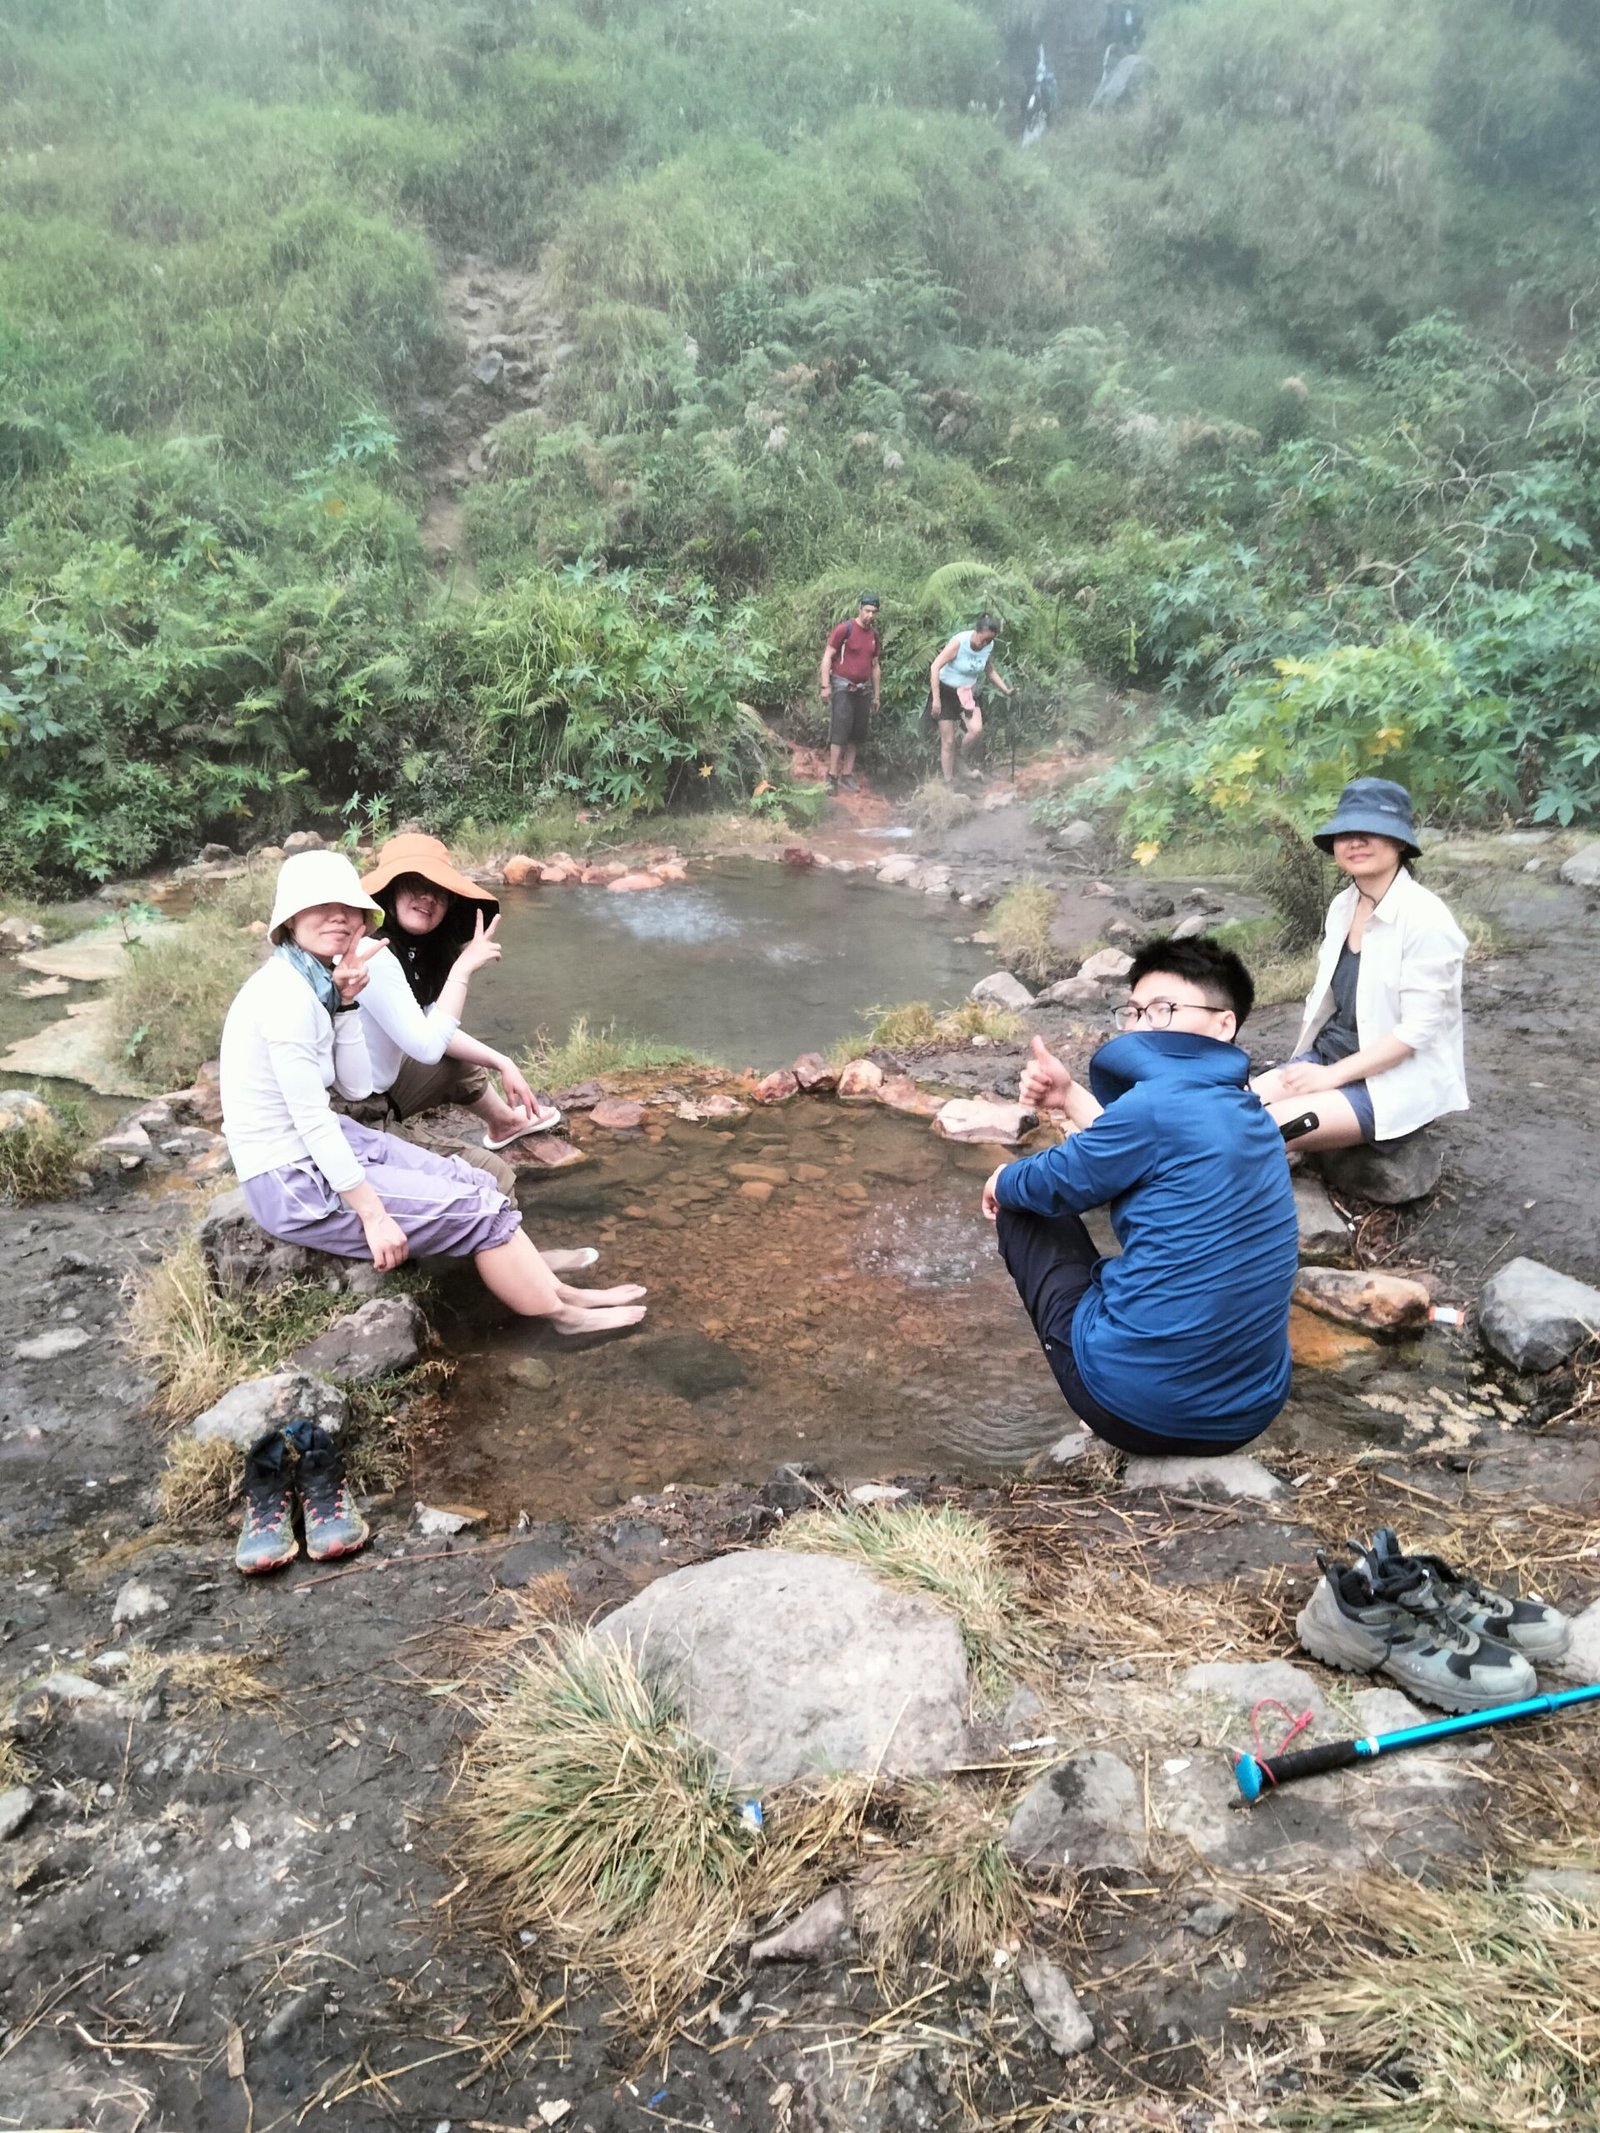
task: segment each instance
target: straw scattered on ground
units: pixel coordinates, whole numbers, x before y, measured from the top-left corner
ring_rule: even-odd
[[[170,1714],[212,1717],[221,1713],[268,1707],[280,1701],[279,1695],[239,1652],[205,1652],[192,1649],[157,1650],[143,1643],[129,1648],[128,1663],[120,1677],[121,1692],[138,1702],[160,1688]],[[251,1659],[260,1660],[259,1651]]]
[[[1526,1890],[1515,1882],[1440,1889],[1400,1879],[1361,1877],[1333,1889],[1296,1891],[1303,1923],[1298,1962],[1313,1973],[1268,2004],[1262,2019],[1285,2028],[1308,2090],[1282,2102],[1280,2124],[1376,2133],[1539,2133],[1552,2126],[1594,2124],[1600,2111],[1600,1901]]]

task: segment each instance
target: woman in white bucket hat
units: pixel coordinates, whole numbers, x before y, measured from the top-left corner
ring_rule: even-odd
[[[579,1290],[559,1281],[522,1230],[520,1213],[482,1171],[362,1125],[332,1110],[330,1089],[351,1100],[371,1094],[372,1076],[360,1016],[352,1012],[367,981],[367,963],[382,947],[366,935],[377,906],[362,888],[351,861],[334,852],[309,852],[290,857],[280,869],[269,932],[274,953],[240,990],[227,1015],[220,1054],[224,1133],[251,1215],[270,1236],[347,1259],[367,1259],[386,1272],[413,1256],[471,1257],[489,1290],[520,1315],[545,1318],[566,1335],[630,1326],[644,1316],[643,1289]]]

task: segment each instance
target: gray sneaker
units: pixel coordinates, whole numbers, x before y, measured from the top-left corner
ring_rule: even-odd
[[[1394,1529],[1384,1528],[1375,1532],[1370,1549],[1348,1543],[1369,1565],[1369,1575],[1384,1576],[1398,1568],[1416,1566],[1427,1572],[1444,1611],[1460,1626],[1506,1646],[1537,1666],[1559,1659],[1570,1647],[1573,1626],[1566,1614],[1535,1596],[1517,1597],[1487,1586],[1468,1572],[1457,1570],[1435,1555],[1403,1553]]]
[[[1295,1625],[1300,1644],[1323,1663],[1346,1671],[1385,1674],[1415,1698],[1451,1712],[1470,1712],[1530,1697],[1538,1688],[1532,1666],[1523,1655],[1462,1625],[1446,1612],[1427,1571],[1408,1560],[1402,1569],[1371,1576],[1366,1568],[1331,1564],[1319,1551],[1318,1561],[1324,1575]]]

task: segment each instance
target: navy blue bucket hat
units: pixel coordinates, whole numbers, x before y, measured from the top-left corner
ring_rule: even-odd
[[[1406,857],[1415,858],[1421,854],[1413,822],[1411,798],[1406,788],[1394,781],[1373,777],[1352,779],[1345,787],[1332,822],[1312,836],[1316,847],[1331,855],[1335,836],[1360,832],[1389,838],[1400,845]]]

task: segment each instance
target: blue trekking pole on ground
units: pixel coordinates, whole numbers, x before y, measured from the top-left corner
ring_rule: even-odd
[[[1368,1759],[1513,1720],[1548,1714],[1580,1703],[1600,1701],[1600,1684],[1539,1696],[1367,1738],[1345,1740],[1269,1758],[1242,1753],[1235,1758],[1234,1773],[1245,1804],[1254,1805],[1265,1793],[1300,1778],[1346,1768]]]

